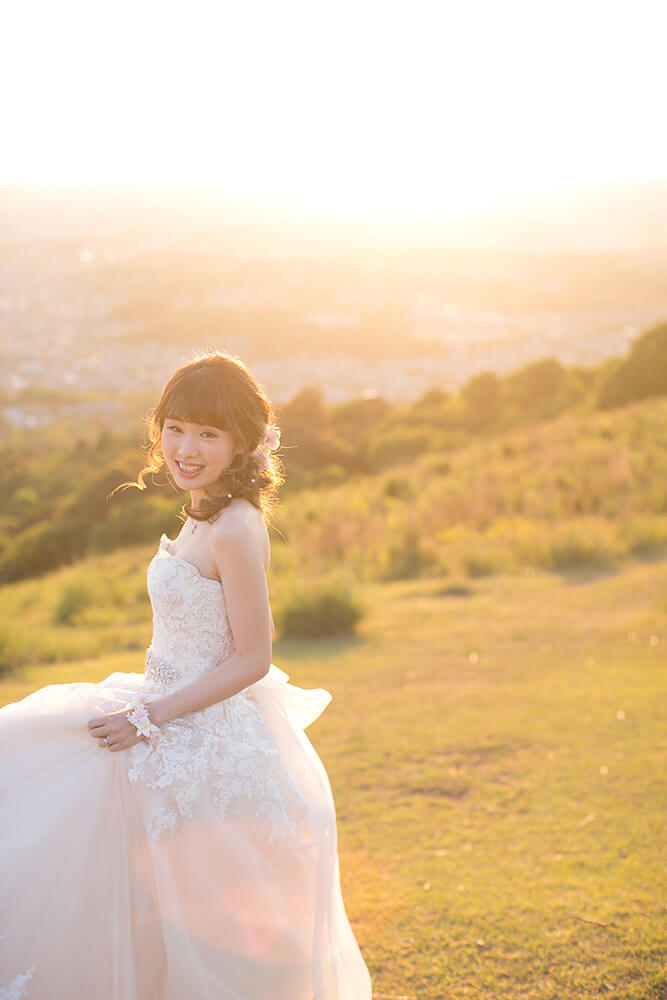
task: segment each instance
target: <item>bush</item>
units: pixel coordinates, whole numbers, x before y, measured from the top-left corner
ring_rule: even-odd
[[[95,599],[93,588],[84,580],[76,580],[64,587],[59,601],[54,610],[53,619],[56,624],[67,625],[74,623],[81,613],[93,604]]]
[[[501,380],[495,372],[483,372],[472,376],[461,389],[461,395],[466,405],[465,423],[473,431],[480,430],[488,426],[496,419],[500,412],[503,400],[503,388]]]
[[[377,471],[395,465],[407,462],[412,462],[416,456],[438,447],[438,435],[431,426],[412,426],[400,424],[377,431],[365,445],[367,463],[371,471]]]
[[[485,576],[494,575],[497,568],[493,553],[476,552],[472,551],[463,553],[462,558],[462,564],[464,572],[468,577],[477,578]]]
[[[281,636],[290,638],[323,637],[352,633],[364,614],[363,605],[352,583],[346,578],[339,576],[329,576],[307,584],[292,584],[285,593],[276,613],[277,625]]]
[[[601,387],[598,400],[598,406],[603,409],[609,409],[652,396],[667,395],[667,324],[662,324],[645,332],[633,344],[628,358],[612,367]]]
[[[634,555],[646,557],[663,552],[667,546],[667,517],[652,517],[645,514],[635,516],[620,526],[620,534],[624,549]]]
[[[401,476],[391,476],[385,481],[384,488],[384,495],[390,498],[408,500],[414,498],[415,494],[414,486],[410,479],[405,475]]]
[[[423,543],[418,529],[407,520],[396,518],[389,522],[387,534],[387,541],[378,553],[378,578],[384,580],[397,580],[414,578],[420,576],[424,570],[432,567],[436,560],[435,553]]]
[[[9,672],[17,666],[19,662],[15,647],[9,634],[5,628],[0,628],[0,675]]]
[[[613,526],[600,520],[584,519],[577,521],[560,523],[554,526],[549,533],[546,550],[543,554],[548,568],[558,571],[590,567],[605,568],[613,565],[616,556]]]
[[[562,387],[566,378],[566,371],[558,360],[551,358],[546,358],[531,363],[509,374],[505,379],[505,387],[509,395],[516,403],[519,409],[524,412],[531,412],[543,405],[545,398],[554,396]]]

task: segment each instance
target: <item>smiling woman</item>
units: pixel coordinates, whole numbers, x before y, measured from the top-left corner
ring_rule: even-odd
[[[331,701],[328,691],[299,689],[272,662],[272,623],[267,584],[269,541],[265,518],[281,478],[274,453],[280,440],[268,399],[240,360],[213,351],[197,357],[173,372],[150,419],[149,463],[134,485],[142,488],[144,474],[166,465],[176,487],[191,490],[185,525],[173,542],[164,535],[148,568],[147,583],[153,611],[153,633],[143,673],[113,673],[99,683],[52,684],[0,710],[0,790],[4,819],[0,850],[0,899],[4,916],[0,968],[0,994],[18,1000],[28,979],[30,1000],[82,997],[100,1000],[371,1000],[371,979],[344,910],[340,884],[335,807],[327,774],[305,731]]]
[[[145,474],[158,472],[165,464],[175,488],[188,488],[191,493],[191,504],[184,504],[182,515],[197,520],[207,520],[229,505],[235,497],[247,498],[266,518],[283,480],[280,461],[275,455],[280,439],[270,401],[253,375],[241,361],[218,351],[198,356],[175,371],[165,386],[160,399],[148,422],[149,444],[147,454],[147,465],[139,474],[136,482],[121,484],[117,489],[132,486],[145,489]]]
[[[173,475],[189,479],[200,477],[199,485],[202,490],[206,481],[212,486],[230,465],[237,453],[233,437],[230,432],[216,428],[209,428],[205,425],[179,422],[174,418],[167,417],[162,433],[162,449],[166,463]],[[206,475],[202,476],[205,469]]]

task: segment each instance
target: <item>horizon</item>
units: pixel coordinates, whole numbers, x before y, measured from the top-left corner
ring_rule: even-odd
[[[103,223],[114,229],[127,224],[126,212],[135,222],[161,229],[165,224],[184,230],[216,230],[233,225],[248,236],[275,233],[293,240],[294,248],[303,238],[354,239],[359,247],[379,239],[400,241],[382,243],[384,251],[406,252],[410,245],[425,247],[433,240],[439,247],[467,251],[584,252],[615,252],[660,251],[667,249],[667,177],[654,177],[642,182],[613,182],[565,187],[513,198],[494,207],[461,216],[425,221],[414,218],[387,217],[380,219],[348,218],[321,210],[297,213],[292,205],[260,198],[240,199],[210,185],[89,182],[85,184],[74,183],[0,182],[0,215],[24,225],[38,222],[40,229],[51,222],[63,236],[68,232],[73,236],[78,223],[90,227]]]

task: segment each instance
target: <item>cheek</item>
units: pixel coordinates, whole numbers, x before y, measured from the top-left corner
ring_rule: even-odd
[[[211,448],[209,453],[210,459],[214,464],[219,465],[226,468],[232,460],[234,448],[232,443],[220,441],[215,443],[215,446]]]
[[[174,441],[173,443],[173,436],[168,433],[163,433],[161,440],[162,453],[166,456],[173,450]]]
[[[234,456],[235,452],[235,444],[233,439],[231,436],[226,439],[223,451],[225,459],[227,464],[230,464]]]

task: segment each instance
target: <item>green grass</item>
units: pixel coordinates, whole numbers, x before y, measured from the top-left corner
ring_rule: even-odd
[[[145,580],[146,565],[153,553],[145,547],[137,547],[91,558],[60,569],[38,579],[30,579],[2,587],[0,605],[0,678],[6,669],[18,676],[23,668],[31,665],[73,661],[96,656],[107,656],[128,650],[144,650],[150,640],[150,607]]]
[[[622,1000],[663,1000],[667,995],[664,946],[667,914],[664,867],[667,561],[557,575],[539,571],[470,578],[461,586],[435,578],[366,585],[368,613],[354,638],[322,640],[281,640],[275,644],[274,660],[299,685],[328,687],[335,700],[308,732],[329,771],[338,809],[342,879],[347,911],[372,972],[377,998],[571,1000],[609,995]],[[137,649],[106,650],[105,623],[84,626],[99,649],[62,664],[26,664],[0,681],[0,702],[11,701],[46,683],[100,679],[115,670],[142,670],[141,646],[151,637],[147,606],[118,641],[136,639]],[[52,615],[60,594],[52,578],[6,587],[3,615],[24,600],[32,627]],[[126,578],[133,591],[141,584],[140,553],[135,551],[104,565],[112,580]],[[48,625],[67,638],[77,627]],[[52,588],[43,608],[39,587]],[[129,608],[118,607],[115,614],[121,621]]]
[[[615,567],[638,557],[662,557],[667,551],[667,400],[647,400],[611,413],[569,412],[554,420],[471,441],[435,453],[404,456],[404,464],[375,475],[348,477],[323,489],[306,489],[287,494],[276,511],[276,524],[290,544],[283,544],[279,531],[275,532],[274,561],[281,568],[302,575],[337,568],[343,560],[361,577],[372,582],[448,573],[464,574],[473,579],[489,575],[522,572],[525,567],[568,573],[579,566]]]

